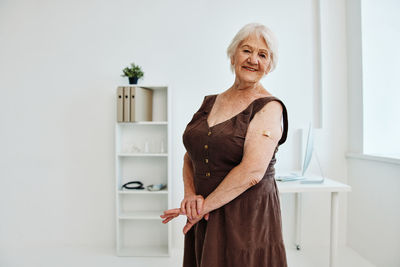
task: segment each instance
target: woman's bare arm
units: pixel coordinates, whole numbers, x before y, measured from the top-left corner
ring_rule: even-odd
[[[224,179],[212,193],[205,199],[203,209],[200,215],[206,214],[228,203],[235,198],[251,187],[257,184],[263,177],[267,169],[276,147],[282,135],[281,123],[282,113],[282,107],[280,103],[276,101],[271,101],[264,106],[254,117],[249,125],[244,145],[244,153],[241,163],[230,171]]]
[[[184,186],[184,198],[181,203],[181,209],[180,207],[182,213],[187,215],[188,219],[191,220],[194,218],[197,218],[203,208],[204,201],[204,197],[200,195],[196,195],[196,192],[194,184],[194,174],[192,161],[188,153],[186,151],[184,158],[183,174]],[[206,215],[206,220],[209,215],[203,214]]]

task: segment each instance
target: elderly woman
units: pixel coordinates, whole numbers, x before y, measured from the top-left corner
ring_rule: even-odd
[[[282,236],[280,205],[278,192],[274,177],[275,154],[278,150],[278,146],[285,142],[288,129],[286,106],[262,86],[260,80],[275,68],[277,61],[276,41],[272,32],[264,25],[253,23],[244,26],[235,36],[227,50],[235,76],[235,81],[230,88],[219,94],[205,96],[201,107],[193,116],[183,133],[183,142],[187,151],[184,156],[183,174],[184,186],[184,197],[180,208],[165,211],[162,217],[166,223],[181,214],[187,215],[187,222],[183,230],[185,237],[183,267],[283,267],[287,266],[285,249]]]

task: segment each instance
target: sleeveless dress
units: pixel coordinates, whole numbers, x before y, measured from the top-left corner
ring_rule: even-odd
[[[274,177],[275,173],[274,165],[276,161],[275,155],[278,150],[278,146],[286,141],[288,128],[287,111],[285,105],[278,98],[271,96],[256,99],[244,110],[228,120],[209,127],[207,121],[208,115],[214,104],[217,95],[209,95],[204,97],[201,107],[193,116],[183,134],[183,143],[192,161],[196,194],[202,195],[205,199],[213,191],[230,171],[241,162],[243,154],[245,137],[249,123],[257,112],[265,105],[272,100],[280,102],[283,108],[283,133],[262,180],[225,205],[210,212],[208,222],[203,218],[188,231],[184,238],[184,244],[183,267],[287,267],[286,254],[283,241],[279,195]]]

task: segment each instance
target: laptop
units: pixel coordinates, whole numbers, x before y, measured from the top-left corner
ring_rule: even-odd
[[[302,169],[300,173],[296,173],[294,172],[290,173],[290,175],[281,176],[277,176],[275,179],[282,182],[293,181],[302,180],[299,182],[305,184],[308,183],[323,183],[324,181],[324,177],[321,179],[315,180],[317,179],[310,179],[304,176],[307,169],[310,163],[312,157],[313,149],[313,141],[314,137],[313,130],[311,122],[310,121],[309,126],[307,140],[304,157]]]

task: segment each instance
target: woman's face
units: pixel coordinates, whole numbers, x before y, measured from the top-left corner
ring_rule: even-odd
[[[265,41],[262,37],[258,38],[256,34],[252,34],[240,43],[231,61],[234,66],[236,76],[240,81],[245,82],[258,82],[263,76],[269,72],[270,68],[270,62],[268,49],[267,45]]]

